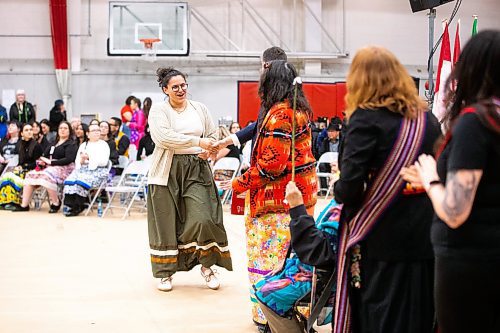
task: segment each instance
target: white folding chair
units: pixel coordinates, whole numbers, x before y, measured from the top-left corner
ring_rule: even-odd
[[[223,157],[216,162],[213,168],[214,179],[216,185],[219,189],[219,184],[223,181],[232,180],[236,177],[241,165],[239,158],[229,157]],[[226,202],[233,190],[226,190],[222,198],[222,205]]]
[[[128,151],[128,158],[130,162],[136,161],[137,153],[137,149],[135,145],[134,144],[130,144]]]
[[[90,202],[88,207],[85,213],[85,216],[89,216],[88,215],[93,208],[93,206],[97,199],[108,183],[108,179],[110,171],[112,167],[112,165],[111,161],[109,161],[107,166],[107,174],[108,176],[104,179],[103,179],[99,185],[90,189],[88,195],[89,202]],[[92,192],[94,192],[94,195],[92,195]]]
[[[19,156],[18,154],[10,156],[10,157],[7,164],[4,168],[1,174],[2,177],[5,173],[12,171],[18,164],[19,162]]]
[[[129,164],[129,158],[123,155],[120,155],[118,160],[118,164],[117,167],[123,169],[125,169]]]
[[[145,196],[147,183],[147,176],[151,163],[151,159],[147,159],[140,161],[134,161],[127,166],[123,172],[117,185],[115,186],[106,186],[105,190],[108,196],[108,203],[103,213],[103,217],[105,216],[109,209],[116,208],[125,209],[125,212],[122,218],[123,220],[128,215],[131,208],[134,203],[139,197],[140,192]],[[126,201],[119,205],[113,205],[113,201],[118,192]]]
[[[331,177],[332,177],[332,174],[328,172],[320,172],[320,165],[323,164],[330,164],[338,161],[338,153],[336,152],[327,152],[323,154],[322,154],[317,162],[316,169],[317,176],[318,178],[318,182],[320,186],[319,190],[327,190],[327,193],[325,197],[326,199],[330,191],[328,191],[330,186],[328,185]],[[326,178],[327,183],[327,187],[322,189],[320,179],[322,178]]]

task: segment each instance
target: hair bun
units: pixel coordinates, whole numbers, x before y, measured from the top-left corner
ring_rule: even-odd
[[[166,67],[161,67],[156,70],[157,77],[158,75],[157,82],[161,85],[163,81],[169,74],[170,73],[176,70],[172,67],[170,67],[164,68]]]

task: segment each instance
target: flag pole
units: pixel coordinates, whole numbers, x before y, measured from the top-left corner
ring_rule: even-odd
[[[294,92],[293,98],[292,121],[292,149],[291,153],[292,157],[292,176],[291,181],[294,182],[295,180],[295,147],[296,125],[296,116],[295,118],[296,110],[296,106],[298,89],[298,85],[302,83],[302,79],[298,76],[293,80]]]

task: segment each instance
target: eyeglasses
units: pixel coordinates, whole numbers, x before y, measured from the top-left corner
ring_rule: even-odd
[[[171,88],[171,89],[173,92],[177,92],[181,89],[185,91],[186,89],[187,91],[188,85],[187,83],[183,83],[179,85],[173,85]]]

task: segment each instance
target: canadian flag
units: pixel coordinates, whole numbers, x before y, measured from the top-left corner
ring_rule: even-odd
[[[434,97],[432,111],[439,121],[441,121],[446,111],[446,107],[444,101],[445,89],[445,85],[450,74],[452,69],[452,58],[451,53],[450,40],[448,28],[448,24],[446,21],[442,41],[436,81]]]

